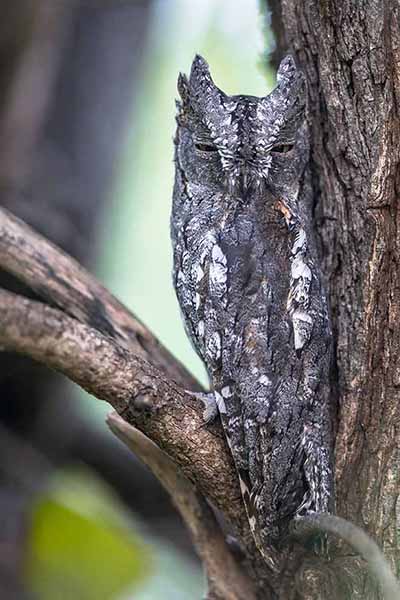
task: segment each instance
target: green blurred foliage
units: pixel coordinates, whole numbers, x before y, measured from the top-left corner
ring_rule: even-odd
[[[109,488],[87,468],[60,471],[55,475],[32,509],[30,534],[24,569],[24,579],[38,600],[158,600],[200,600],[203,595],[203,576],[193,561],[182,556],[173,545],[153,538],[147,534],[121,504]]]
[[[151,574],[152,568],[151,550],[137,533],[115,498],[109,492],[106,487],[87,471],[60,473],[51,481],[51,486],[35,505],[32,515],[30,542],[26,562],[26,577],[32,589],[40,600],[111,600],[134,583],[138,586]]]

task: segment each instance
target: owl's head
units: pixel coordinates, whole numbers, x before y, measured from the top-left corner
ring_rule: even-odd
[[[191,182],[228,191],[232,195],[240,199],[247,197],[250,191],[262,191],[266,189],[278,193],[295,193],[308,154],[305,130],[306,85],[304,76],[297,68],[292,57],[288,56],[281,62],[277,75],[277,87],[266,97],[257,97],[244,95],[228,96],[214,84],[207,62],[202,57],[196,56],[192,64],[190,77],[180,74],[178,81],[178,89],[181,100],[178,104],[178,134],[176,140],[180,163]]]

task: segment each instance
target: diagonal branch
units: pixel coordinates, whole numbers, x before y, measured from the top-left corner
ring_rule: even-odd
[[[119,344],[128,348],[137,355],[143,357],[161,369],[178,383],[187,389],[200,390],[200,385],[190,374],[152,334],[140,321],[77,262],[4,208],[0,208],[0,267],[18,278],[45,300],[52,303],[80,321],[115,339]]]
[[[198,401],[163,375],[160,371],[102,334],[55,309],[36,301],[26,299],[5,290],[0,290],[0,346],[5,350],[24,354],[60,372],[98,398],[107,401],[128,421],[140,429],[168,454],[182,469],[186,476],[197,484],[199,488],[233,523],[238,520],[243,510],[232,460],[222,435],[208,431],[204,426]]]

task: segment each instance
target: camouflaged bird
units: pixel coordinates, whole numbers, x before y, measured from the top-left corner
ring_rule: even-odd
[[[260,551],[281,545],[291,520],[299,516],[332,512],[332,450],[330,388],[330,373],[332,336],[314,237],[312,217],[313,199],[308,168],[309,144],[306,120],[306,86],[304,77],[288,55],[278,69],[276,89],[263,98],[243,95],[228,96],[213,83],[206,60],[196,55],[189,78],[181,74],[178,81],[179,101],[175,142],[175,180],[171,226],[174,257],[173,279],[188,335],[206,366],[211,382],[210,403],[205,414],[210,418],[216,405],[234,459],[252,532]]]

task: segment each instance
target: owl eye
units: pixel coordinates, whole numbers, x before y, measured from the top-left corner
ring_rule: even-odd
[[[195,142],[194,144],[197,150],[199,150],[203,152],[217,152],[217,148],[213,145],[209,143],[205,143]]]
[[[278,145],[272,148],[272,152],[277,153],[287,153],[291,151],[293,149],[294,145],[295,144],[281,144],[283,145]]]

